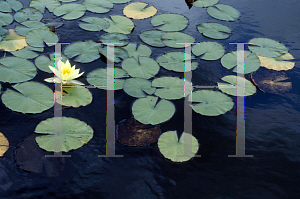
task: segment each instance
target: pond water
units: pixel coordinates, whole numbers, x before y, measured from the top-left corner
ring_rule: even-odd
[[[194,37],[197,41],[214,41],[202,36],[196,29],[197,25],[204,22],[216,22],[226,25],[232,29],[232,35],[227,39],[217,41],[225,47],[226,53],[236,50],[236,46],[228,43],[245,43],[256,37],[269,38],[280,42],[289,48],[289,52],[295,57],[295,68],[285,72],[293,86],[291,92],[280,94],[270,94],[257,91],[254,95],[245,98],[245,153],[255,157],[227,157],[236,153],[236,106],[228,113],[215,117],[206,117],[193,112],[193,135],[198,139],[200,146],[198,153],[202,157],[196,157],[187,162],[178,164],[166,160],[160,153],[156,143],[142,147],[126,147],[116,142],[116,154],[125,156],[113,158],[97,156],[105,155],[106,125],[106,90],[89,89],[93,95],[93,102],[86,107],[63,109],[63,116],[73,117],[85,122],[93,128],[94,136],[89,143],[78,149],[68,153],[71,157],[65,159],[64,167],[59,176],[49,177],[43,173],[26,172],[16,166],[14,159],[15,148],[25,136],[31,135],[39,122],[53,116],[53,108],[40,114],[23,114],[11,111],[1,103],[0,108],[0,132],[4,133],[10,143],[10,148],[0,160],[0,199],[25,198],[102,198],[106,199],[129,198],[161,199],[166,198],[276,198],[298,198],[300,194],[300,151],[299,142],[300,116],[299,112],[300,86],[300,65],[298,57],[300,53],[299,1],[259,0],[220,0],[219,3],[231,5],[241,13],[239,20],[232,22],[219,21],[209,16],[203,8],[193,7],[189,10],[184,0],[167,0],[159,2],[155,0],[147,0],[146,2],[156,7],[159,13],[175,13],[185,15],[189,20],[189,26],[183,31]],[[198,58],[199,66],[193,73],[193,85],[215,85],[224,75],[235,75],[221,66],[220,61],[205,61]],[[104,31],[90,32],[78,28],[78,20],[65,21],[64,25],[56,30],[61,42],[71,42],[90,40],[97,42]],[[120,90],[115,92],[116,105],[115,116],[116,125],[121,120],[132,117],[131,108],[134,98]],[[162,132],[172,130],[183,131],[183,111],[184,100],[175,100],[176,112],[172,119],[160,125]],[[142,43],[138,36],[142,31],[154,29],[150,22],[151,19],[134,20],[135,28],[129,36],[132,42]],[[107,66],[99,59],[87,64],[70,61],[87,74],[96,68]],[[102,17],[115,14],[121,15],[125,4],[117,4],[112,11],[104,14],[93,14],[88,12],[82,17],[91,16]],[[159,48],[151,47],[152,51],[151,57],[155,59],[160,55],[175,50],[170,48]],[[183,78],[183,73],[170,72],[161,68],[158,76],[172,75]],[[48,73],[38,70],[38,75],[32,80],[40,82],[49,77]],[[54,47],[49,47],[43,53],[54,52]],[[2,83],[4,90],[11,86],[7,83]],[[24,7],[28,7],[30,0],[23,1]],[[46,11],[45,18],[55,16]],[[14,28],[17,23],[15,22],[7,28]],[[54,89],[54,85],[44,83]],[[85,79],[81,79],[86,85],[88,84]],[[0,58],[5,55],[1,51]],[[232,97],[235,103],[237,98]]]

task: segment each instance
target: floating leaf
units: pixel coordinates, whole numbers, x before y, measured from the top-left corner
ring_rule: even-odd
[[[37,47],[44,47],[44,41],[47,45],[48,46],[52,46],[56,44],[59,40],[58,36],[54,33],[49,30],[41,29],[34,29],[27,33],[26,37],[26,41],[30,46]]]
[[[0,1],[0,12],[12,12],[12,10],[9,4],[5,1]]]
[[[68,2],[73,2],[77,0],[59,0],[59,1],[67,3]]]
[[[139,57],[138,61],[134,58],[129,58],[125,59],[122,63],[122,68],[127,71],[130,76],[133,77],[138,77],[148,79],[155,76],[158,72],[160,67],[156,61],[150,58],[146,57]]]
[[[294,59],[292,55],[289,53],[287,53],[275,58],[271,58],[267,57],[259,56],[258,57],[260,61],[260,65],[266,68],[279,71],[282,70],[288,70],[292,69],[295,65],[295,63],[293,62],[283,61],[286,60],[290,60]]]
[[[141,78],[130,78],[124,81],[123,88],[126,93],[131,96],[134,97],[139,98],[148,96],[144,93],[146,93],[149,95],[150,95],[154,93],[156,89],[152,87],[151,86],[151,81]]]
[[[4,1],[0,1],[0,12],[12,12],[12,9],[17,12],[19,10],[22,8],[23,8],[23,4],[21,2],[14,0],[8,0]]]
[[[50,28],[54,26],[55,28],[59,28],[60,27],[64,24],[62,19],[60,18],[45,18],[40,21],[45,24],[48,28]]]
[[[9,29],[9,34],[5,37],[4,37],[0,43],[0,49],[2,49],[9,52],[18,50],[23,48],[29,45],[26,42],[25,37],[21,36],[16,33],[14,29]]]
[[[237,20],[240,16],[240,12],[231,6],[223,4],[217,4],[213,6],[215,7],[208,7],[207,9],[207,13],[214,18],[221,20],[228,21],[233,21]]]
[[[104,19],[108,21],[110,24],[109,28],[103,30],[109,33],[120,33],[127,34],[131,33],[131,32],[134,27],[134,23],[129,19],[123,16],[119,15],[110,15],[111,17],[111,19],[105,17]]]
[[[88,125],[86,123],[74,118],[66,117],[61,117],[61,132],[54,132],[55,118],[50,118],[43,121],[38,124],[35,130],[35,133],[42,134],[47,134],[42,136],[36,137],[36,141],[41,148],[47,151],[54,152],[61,152],[60,149],[64,152],[67,152],[71,150],[81,148],[84,144],[88,143],[93,136],[93,129]],[[61,138],[61,143],[55,141],[56,136]]]
[[[145,8],[148,4],[148,3],[139,2],[135,2],[135,3],[128,4],[123,10],[123,13],[126,17],[136,19],[143,19],[148,18],[153,16],[157,13],[157,9],[153,6],[152,6]]]
[[[49,30],[49,29],[46,25],[41,22],[37,21],[25,21],[20,24],[25,25],[23,26],[16,26],[15,30],[19,35],[26,36],[28,32],[32,31],[30,30],[38,29],[42,29]],[[27,27],[24,27],[25,26]]]
[[[114,46],[124,46],[128,44],[128,39],[130,38],[126,35],[121,33],[110,33],[103,35],[100,37],[100,41],[105,44],[108,43],[123,43],[121,44],[114,44]]]
[[[164,31],[180,31],[186,28],[188,24],[188,20],[185,16],[177,14],[161,14],[152,18],[151,23],[154,26],[161,26],[157,29]]]
[[[24,8],[15,13],[14,18],[16,21],[20,23],[26,21],[39,21],[43,18],[43,14],[38,10],[34,8]]]
[[[55,11],[54,9],[53,14],[57,16],[60,16],[65,15],[62,18],[62,19],[69,20],[77,19],[84,15],[86,11],[86,7],[84,5],[77,3],[67,3],[69,4],[65,4],[58,6],[60,7],[55,8]]]
[[[9,149],[9,143],[6,137],[1,133],[0,134],[0,157],[4,157],[3,156],[8,149]]]
[[[45,8],[46,8],[50,11],[48,12],[53,12],[53,10],[57,7],[61,5],[59,1],[57,0],[31,0],[29,7],[31,7],[35,8],[41,12],[44,13]]]
[[[234,104],[231,98],[224,94],[218,91],[204,90],[199,90],[192,93],[192,100],[193,104],[192,105],[192,109],[196,112],[202,115],[209,116],[217,116],[223,114],[232,109]],[[193,103],[195,102],[201,102],[199,103]]]
[[[194,54],[197,56],[204,55],[200,58],[202,59],[207,60],[216,60],[220,58],[224,55],[225,51],[224,47],[220,44],[216,42],[212,42],[208,41],[206,42],[202,42],[195,45],[193,45],[192,50],[193,54]]]
[[[239,55],[243,57],[241,65],[242,65],[244,72],[244,74],[247,74],[256,71],[260,67],[260,63],[259,59],[255,54],[245,50],[243,55],[242,51],[239,51]],[[233,72],[237,72],[237,55],[238,51],[233,51],[229,53],[228,53],[222,57],[221,62],[222,66],[228,69],[230,69],[234,68]]]
[[[146,30],[148,31],[143,31],[140,35],[141,40],[147,44],[151,46],[158,47],[164,47],[165,45],[162,41],[161,39],[163,34],[165,34],[165,32],[156,30]]]
[[[83,30],[94,31],[99,31],[105,29],[107,29],[110,25],[108,21],[104,19],[97,17],[86,17],[82,19],[80,20],[88,23],[79,23],[80,28],[85,29]]]
[[[0,12],[0,26],[4,26],[9,25],[13,22],[14,19],[12,15],[8,13],[4,13]]]
[[[66,88],[70,85],[65,84],[63,88],[61,89],[63,90],[62,97],[62,104],[60,100],[58,103],[63,105],[66,106],[70,106],[74,107],[85,106],[91,103],[92,101],[92,95],[88,89],[86,88],[80,88],[74,87]],[[57,94],[60,95],[60,92]]]
[[[177,77],[159,77],[161,78],[157,78],[152,81],[152,87],[156,87],[155,95],[161,98],[172,100],[179,99],[183,98],[185,96],[185,92],[187,93],[191,93],[191,87],[192,87],[190,82],[184,80]]]
[[[99,86],[96,88],[107,90],[106,86],[107,84],[107,68],[103,69],[102,67],[101,69],[97,69],[93,71],[88,74],[86,79],[90,85]],[[114,70],[115,74],[114,81],[115,84],[113,85],[115,86],[114,90],[119,90],[123,88],[123,84],[125,80],[120,78],[129,77],[126,71],[122,69],[118,68],[115,68]]]
[[[84,42],[81,41],[73,43],[69,45],[64,49],[64,53],[68,58],[72,58],[78,55],[79,55],[75,60],[76,62],[85,63],[91,62],[99,58],[100,58],[99,49],[102,48],[101,44],[95,42],[91,40],[88,40]]]
[[[44,48],[42,47],[38,47],[26,46],[26,47],[20,50],[9,52],[12,53],[14,56],[26,59],[31,59],[37,57],[39,54],[32,51],[36,51],[43,52],[44,50]]]
[[[188,133],[183,132],[179,140],[178,142],[178,140],[177,131],[167,131],[160,136],[158,140],[158,147],[160,151],[165,158],[169,159],[174,162],[182,162],[187,161],[194,157],[197,152],[199,148],[199,144],[196,138],[192,135]]]
[[[101,48],[99,49],[99,53],[100,53],[106,57],[108,59],[113,62],[117,63],[121,62],[121,59],[126,60],[124,59],[128,58],[128,52],[122,48],[120,47],[114,47],[114,60],[113,60],[109,57],[107,57],[107,46],[103,47],[105,48]]]
[[[251,82],[244,78],[237,76],[231,75],[229,75],[224,77],[220,80],[222,80],[229,83],[225,84],[227,83],[219,83],[218,81],[218,87],[219,89],[227,94],[234,96],[248,96],[252,95],[256,92],[256,88]],[[241,82],[244,81],[244,87],[241,85],[237,83],[240,82]]]
[[[251,43],[256,46],[248,46],[249,50],[256,54],[257,55],[267,57],[277,57],[282,55],[288,52],[288,49],[282,44],[274,40],[266,38],[254,38],[249,41],[249,43]]]
[[[231,29],[228,27],[224,25],[217,23],[207,22],[209,23],[202,23],[197,26],[198,31],[201,33],[205,36],[214,39],[225,39],[229,37],[231,33]]]
[[[218,3],[219,0],[198,0],[194,2],[193,5],[197,7],[207,7],[212,6]]]
[[[189,70],[187,68],[185,68],[185,53],[183,52],[169,52],[158,57],[157,60],[160,66],[164,67],[165,69],[170,70],[177,72],[185,72]],[[190,70],[195,70],[198,66],[198,62],[191,62],[191,66],[192,68]],[[195,59],[195,57],[191,55],[191,59]]]
[[[52,90],[48,87],[43,84],[36,82],[26,82],[18,84],[11,86],[18,91],[18,92],[8,89],[3,93],[2,97],[2,101],[5,106],[10,109],[17,112],[26,113],[40,113],[46,110],[51,108],[54,104],[53,95],[54,97]]]
[[[108,0],[111,2],[117,4],[121,4],[126,3],[132,1],[130,0]]]
[[[50,59],[45,55],[41,55],[35,59],[35,65],[41,70],[45,72],[52,73],[54,72],[50,70],[49,66],[54,67],[54,53],[50,53],[52,54],[49,54]],[[64,63],[68,60],[66,56],[63,54],[61,54],[61,61]]]
[[[161,39],[164,44],[169,47],[178,48],[183,48],[185,47],[184,43],[194,43],[195,41],[195,39],[191,36],[185,33],[179,32],[169,32],[164,34],[163,34]]]
[[[36,68],[33,63],[25,59],[16,57],[5,57],[0,59],[0,81],[4,82],[15,83],[27,81],[35,77],[35,76],[37,72]]]
[[[2,27],[0,27],[0,41],[1,41],[3,37],[7,36],[9,32],[8,30]]]
[[[81,4],[85,5],[88,11],[96,13],[104,13],[109,12],[112,7],[113,9],[113,3],[107,0],[86,0]]]
[[[138,99],[133,103],[132,110],[132,115],[133,113],[135,119],[140,122],[144,124],[150,124],[155,125],[164,122],[168,120],[174,115],[175,111],[175,107],[173,103],[167,100],[161,99],[157,104],[158,97],[150,96],[145,97],[147,98],[142,98]]]
[[[121,144],[129,146],[144,146],[156,142],[161,134],[161,130],[160,130],[159,126],[150,126],[143,124],[140,123],[134,119],[125,119],[118,124],[116,132],[117,138],[117,139]]]
[[[137,48],[136,49],[137,45],[136,43],[129,43],[129,44],[123,47],[122,48],[126,50],[128,53],[128,57],[134,57],[137,61],[139,56],[150,57],[152,52],[151,53],[151,49],[147,46],[142,44],[139,44],[141,45]]]

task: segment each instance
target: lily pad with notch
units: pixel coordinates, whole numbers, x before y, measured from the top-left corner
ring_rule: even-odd
[[[137,43],[129,43],[129,44],[123,47],[122,48],[126,50],[128,53],[128,57],[134,57],[137,61],[139,56],[142,57],[150,57],[152,52],[150,48],[147,46],[142,44],[141,43],[137,49]]]
[[[42,13],[44,13],[45,9],[46,8],[47,8],[49,12],[53,12],[55,8],[61,5],[61,3],[57,0],[31,0],[29,7],[32,7],[38,10]]]
[[[251,51],[257,55],[267,57],[277,57],[282,55],[288,52],[288,48],[284,45],[274,40],[266,38],[253,38],[248,42],[255,46],[248,46],[249,50]]]
[[[14,20],[13,16],[12,15],[8,13],[4,13],[0,12],[0,27],[3,26],[10,25]]]
[[[223,4],[217,4],[215,5],[207,8],[207,13],[211,16],[216,19],[227,21],[233,21],[237,20],[240,16],[240,12],[231,6]]]
[[[161,38],[162,41],[166,46],[174,48],[183,48],[185,47],[184,43],[194,43],[195,41],[195,39],[191,36],[185,33],[179,32],[168,32],[164,34],[163,34]]]
[[[179,14],[174,14],[170,13],[168,14],[161,14],[156,16],[152,18],[151,23],[152,25],[156,27],[159,26],[158,29],[162,31],[181,31],[187,27],[188,23],[188,18],[184,16]]]
[[[44,47],[44,41],[48,47],[53,46],[59,41],[59,37],[54,33],[49,30],[41,29],[34,29],[27,33],[26,38],[25,38],[27,43],[31,46],[34,47]]]
[[[109,57],[107,57],[107,46],[104,47],[99,49],[99,53],[103,55],[108,59],[113,62],[117,63],[121,62],[121,59],[124,60],[127,58],[128,58],[128,52],[124,49],[120,47],[116,47],[112,48],[114,49],[114,60],[110,60],[112,59]]]
[[[14,19],[19,23],[26,21],[39,21],[43,18],[43,14],[38,10],[37,9],[28,7],[29,8],[24,8],[20,10],[14,14]]]
[[[77,3],[70,3],[66,4],[63,4],[59,6],[54,9],[53,14],[59,17],[60,16],[62,16],[62,19],[69,20],[77,19],[84,15],[86,11],[86,7],[84,5]]]
[[[162,35],[166,33],[167,32],[156,30],[145,30],[147,31],[143,31],[140,35],[140,39],[147,44],[151,46],[158,47],[163,47],[167,46],[162,42]]]
[[[112,33],[117,33],[130,34],[132,31],[134,27],[134,24],[130,19],[120,15],[110,15],[111,19],[104,17],[104,19],[108,21],[110,24],[110,26],[106,29],[104,29],[105,32]]]
[[[42,29],[49,30],[49,29],[46,25],[39,21],[25,21],[20,24],[25,26],[16,26],[15,30],[19,35],[26,36],[28,32],[32,31],[30,30],[38,29]]]
[[[16,12],[21,9],[23,8],[23,4],[19,1],[15,0],[8,0],[4,1],[0,1],[0,12],[12,12],[13,9]]]
[[[148,4],[149,3],[139,2],[135,2],[130,4],[129,4],[123,9],[123,13],[126,17],[136,19],[143,19],[151,17],[157,13],[157,9],[153,6],[148,6],[150,7],[145,8]]]
[[[218,0],[197,0],[195,1],[191,4],[197,7],[207,7],[212,6],[218,3],[220,1]]]
[[[63,90],[62,95],[62,104],[61,101],[58,101],[58,103],[63,105],[66,106],[77,107],[82,106],[86,106],[92,102],[92,95],[89,90],[90,89],[84,88],[71,87],[71,86],[67,84],[66,83],[62,89]],[[69,86],[70,86],[70,88],[66,88]],[[57,94],[60,95],[60,93]]]
[[[216,60],[220,58],[224,55],[225,51],[224,47],[220,44],[216,42],[212,42],[208,41],[206,42],[201,42],[194,45],[193,44],[192,50],[193,54],[197,56],[203,55],[201,58],[201,59],[206,60]]]
[[[223,92],[230,95],[235,96],[248,96],[253,95],[256,91],[256,87],[248,80],[244,78],[237,76],[231,75],[229,75],[222,78],[220,79],[222,80],[229,83],[219,83],[218,81],[218,88]],[[238,82],[242,82],[243,81],[245,86],[243,87],[242,85],[238,84]]]
[[[106,13],[110,11],[113,7],[113,3],[107,0],[86,0],[81,4],[84,5],[85,5],[88,11],[95,13]]]
[[[229,27],[218,23],[209,22],[207,23],[202,23],[197,26],[198,31],[204,35],[205,36],[209,38],[216,39],[225,39],[229,37],[231,33],[231,29]]]
[[[148,93],[148,95],[150,95],[154,93],[156,89],[153,87],[151,87],[151,81],[141,78],[128,78],[130,79],[126,79],[123,85],[123,88],[125,92],[129,95],[133,97],[139,98],[146,97]]]
[[[8,30],[9,32],[7,36],[6,34],[6,38],[5,36],[0,43],[0,49],[4,49],[2,50],[9,52],[14,51],[25,48],[28,45],[26,41],[24,36],[21,36],[16,33],[14,29],[10,29]]]
[[[115,43],[114,46],[124,46],[128,44],[129,37],[125,34],[119,33],[108,33],[104,35],[103,34],[100,38],[100,40],[103,44],[110,43]],[[123,43],[121,44],[116,44],[118,43]]]
[[[92,31],[99,31],[105,29],[107,29],[110,25],[108,21],[104,19],[97,17],[86,17],[82,19],[80,20],[88,23],[79,23],[79,27],[85,30]]]

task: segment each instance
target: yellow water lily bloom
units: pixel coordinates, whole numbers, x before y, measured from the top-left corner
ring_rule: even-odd
[[[56,76],[52,78],[50,78],[44,79],[44,81],[52,83],[72,84],[80,85],[84,85],[84,84],[74,79],[81,76],[84,72],[83,72],[79,74],[79,69],[75,69],[75,64],[72,68],[68,60],[64,63],[60,60],[59,59],[58,67],[56,68],[49,66],[49,67],[51,70]]]

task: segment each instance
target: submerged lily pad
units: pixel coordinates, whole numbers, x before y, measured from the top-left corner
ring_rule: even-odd
[[[84,5],[85,5],[88,11],[96,13],[104,13],[109,12],[112,7],[113,9],[113,3],[107,0],[86,0],[81,4]]]
[[[114,60],[113,60],[109,57],[107,57],[107,46],[103,47],[105,48],[101,48],[99,49],[99,53],[100,53],[105,56],[105,57],[111,61],[115,62],[116,63],[122,62],[121,61],[121,59],[126,60],[124,59],[128,58],[128,52],[122,48],[120,47],[114,47]]]
[[[207,13],[214,18],[221,20],[228,21],[233,21],[237,20],[240,16],[240,12],[231,6],[223,4],[217,4],[213,6],[215,7],[208,7],[207,9]]]
[[[110,15],[111,17],[111,19],[105,17],[104,19],[108,21],[110,24],[110,26],[106,29],[103,30],[107,32],[110,33],[120,33],[127,34],[131,33],[131,32],[134,27],[134,23],[129,19],[123,16],[119,15]]]
[[[65,88],[69,86],[67,84],[61,89],[63,90],[62,97],[62,104],[60,100],[58,103],[63,105],[66,106],[70,106],[74,107],[85,106],[91,103],[92,101],[92,95],[88,89],[86,88],[77,88],[75,87]],[[58,93],[59,95],[61,94],[59,93]]]
[[[0,134],[0,157],[4,157],[3,156],[5,153],[9,148],[9,143],[6,137],[1,133]]]
[[[4,13],[0,12],[0,26],[4,26],[9,25],[13,22],[14,19],[12,15],[8,13]]]
[[[249,50],[256,54],[257,55],[267,57],[277,57],[282,55],[288,52],[288,48],[282,44],[274,40],[266,38],[254,38],[249,41],[249,43],[251,43],[256,46],[248,46]]]
[[[197,0],[191,4],[197,7],[207,7],[212,6],[218,3],[219,0]]]
[[[229,75],[222,78],[220,79],[222,80],[229,83],[225,84],[227,83],[219,83],[218,81],[218,88],[223,92],[230,95],[235,96],[248,96],[253,95],[256,91],[256,87],[248,80],[244,78],[237,76],[231,75]],[[238,82],[244,81],[245,85],[243,88],[243,86],[238,84]]]
[[[16,33],[14,29],[9,29],[9,34],[5,37],[4,37],[0,43],[0,49],[2,49],[9,52],[14,51],[21,49],[29,45],[26,42],[25,37],[21,36]]]
[[[225,51],[224,47],[220,44],[216,42],[212,42],[208,41],[207,42],[203,42],[193,45],[192,50],[193,54],[194,54],[197,56],[204,55],[200,58],[202,59],[207,60],[216,60],[220,58],[224,55]]]
[[[44,47],[44,41],[47,45],[48,46],[52,46],[56,44],[59,40],[58,36],[54,33],[49,30],[41,29],[35,29],[28,32],[28,34],[26,36],[26,42],[30,45],[34,47]]]
[[[295,65],[295,63],[294,62],[284,61],[286,60],[290,60],[294,59],[292,55],[289,53],[287,53],[283,55],[278,57],[272,58],[267,57],[259,56],[258,57],[260,61],[260,65],[266,68],[279,71],[282,70],[288,70],[292,69]]]
[[[229,37],[231,33],[231,29],[228,27],[224,25],[217,23],[210,22],[206,23],[202,23],[197,26],[198,31],[204,35],[205,36],[214,39],[225,39]]]
[[[37,9],[38,10],[42,13],[44,13],[46,7],[49,11],[49,12],[53,12],[53,10],[57,7],[61,5],[59,1],[57,0],[31,0],[29,7],[32,7]]]
[[[151,46],[158,47],[164,47],[165,45],[162,41],[161,39],[163,34],[165,34],[165,32],[157,30],[146,30],[148,31],[143,31],[140,35],[140,39],[147,44]]]
[[[86,11],[86,7],[84,5],[77,3],[67,3],[69,4],[64,4],[57,7],[53,12],[53,14],[57,16],[60,16],[65,15],[62,18],[62,19],[69,20],[77,19],[84,15]]]
[[[79,23],[80,28],[85,29],[83,30],[94,31],[99,31],[105,29],[107,29],[110,25],[108,21],[104,19],[97,17],[86,17],[82,19],[80,20],[88,23]]]
[[[157,104],[158,97],[150,96],[145,97],[147,98],[142,98],[138,99],[133,103],[132,110],[132,115],[133,113],[135,119],[140,122],[144,124],[150,124],[155,125],[164,122],[168,120],[174,115],[175,111],[175,107],[173,103],[167,100],[161,99]]]
[[[185,33],[179,32],[169,32],[164,34],[163,34],[161,39],[164,44],[169,47],[178,48],[183,48],[186,46],[182,43],[194,43],[195,41],[195,39],[191,36]]]
[[[32,114],[40,113],[46,110],[51,108],[54,104],[54,103],[53,97],[54,95],[51,89],[43,84],[36,82],[25,82],[23,83],[17,84],[13,86],[12,87],[19,92],[13,91],[15,90],[8,89],[3,93],[2,97],[2,101],[5,106],[10,109],[17,112],[26,113],[34,113]]]
[[[0,12],[12,12],[12,9],[17,12],[19,10],[23,8],[23,4],[19,1],[15,0],[7,0],[5,1],[0,1]]]
[[[26,59],[31,59],[37,57],[39,54],[32,51],[44,52],[44,48],[42,47],[38,47],[26,46],[25,48],[15,51],[9,52],[12,53],[14,56]]]
[[[152,18],[151,23],[154,26],[161,26],[157,28],[163,31],[180,31],[186,28],[188,24],[188,20],[185,16],[177,14],[161,14]]]
[[[168,159],[174,162],[182,162],[187,161],[194,157],[197,152],[199,148],[199,144],[196,138],[192,135],[188,133],[183,132],[179,140],[178,142],[178,140],[177,131],[169,131],[165,132],[159,137],[158,142],[158,147],[163,156]],[[185,152],[185,149],[189,149],[187,150]]]
[[[56,29],[57,28],[61,27],[64,23],[62,19],[60,18],[45,18],[40,21],[45,24],[48,28],[51,28],[53,25]]]
[[[49,29],[46,25],[41,22],[37,21],[25,21],[20,24],[25,25],[23,26],[16,26],[15,30],[19,35],[26,36],[28,32],[32,31],[30,30],[38,29],[42,29],[49,30]],[[27,27],[24,27],[25,26]]]
[[[134,97],[139,98],[148,96],[144,93],[146,93],[149,95],[150,95],[154,93],[156,89],[152,87],[151,86],[151,81],[141,78],[130,78],[124,81],[123,88],[126,93],[131,96]]]
[[[20,23],[26,21],[39,21],[43,18],[43,14],[38,10],[34,8],[30,8],[30,7],[28,8],[24,8],[15,13],[14,18],[16,21]]]
[[[146,57],[150,57],[151,53],[152,53],[150,48],[147,46],[142,44],[141,43],[137,49],[136,46],[137,48],[137,44],[135,43],[129,43],[129,44],[123,47],[122,48],[126,50],[128,53],[128,57],[134,57],[137,61],[138,59],[138,57],[141,56]]]
[[[54,67],[54,53],[52,53],[49,55],[50,59],[45,55],[41,55],[35,59],[35,65],[41,70],[45,72],[52,73],[54,72],[51,70],[50,70],[49,66]],[[68,60],[66,56],[63,54],[61,54],[61,61],[64,63]]]
[[[100,38],[100,41],[105,44],[108,43],[123,43],[121,44],[114,44],[114,46],[124,46],[128,44],[129,37],[127,35],[120,33],[109,33],[104,35],[103,34]]]
[[[140,2],[136,2],[134,3],[129,4],[123,9],[123,13],[126,17],[136,19],[143,19],[148,18],[156,14],[157,13],[157,9],[153,6],[152,6],[145,8],[148,4],[149,3]]]
[[[41,148],[47,151],[54,152],[67,152],[71,150],[81,148],[84,144],[88,143],[93,136],[93,129],[88,125],[86,123],[74,118],[66,117],[61,117],[61,124],[62,128],[61,130],[61,134],[56,136],[61,137],[61,143],[55,142],[55,135],[59,132],[54,132],[55,118],[49,118],[39,123],[35,129],[35,133],[42,134],[47,134],[37,137],[36,136],[36,141]]]

